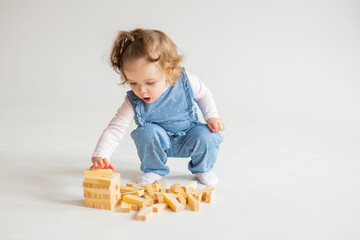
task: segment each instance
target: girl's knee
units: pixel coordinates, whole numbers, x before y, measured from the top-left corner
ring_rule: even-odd
[[[133,131],[131,133],[131,137],[135,140],[133,141],[151,142],[155,141],[157,139],[163,139],[167,137],[166,131],[160,126],[156,124],[146,124],[148,125],[139,127]]]
[[[212,132],[205,124],[198,126],[198,127],[195,132],[195,137],[197,141],[203,145],[211,146],[218,145],[222,142],[224,138],[223,137],[220,133],[221,132]]]

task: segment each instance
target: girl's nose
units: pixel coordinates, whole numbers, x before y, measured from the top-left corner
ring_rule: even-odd
[[[141,93],[145,93],[146,91],[146,87],[142,85],[140,85],[138,91]]]

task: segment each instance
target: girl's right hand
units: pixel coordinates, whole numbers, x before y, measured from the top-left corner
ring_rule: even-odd
[[[99,169],[112,169],[113,171],[115,170],[113,165],[110,163],[108,159],[99,157],[93,157],[92,160],[93,164],[90,168],[90,170]]]

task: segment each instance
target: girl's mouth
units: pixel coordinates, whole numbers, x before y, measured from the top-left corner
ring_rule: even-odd
[[[145,97],[144,96],[143,101],[148,102],[150,102],[151,98],[149,97]]]

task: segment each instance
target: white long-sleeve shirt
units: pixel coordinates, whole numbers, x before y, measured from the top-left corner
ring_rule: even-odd
[[[134,119],[134,112],[133,108],[130,103],[129,99],[125,96],[125,100],[123,103],[117,111],[117,112],[103,132],[97,144],[94,152],[92,157],[100,157],[109,159],[115,149],[119,143],[123,138],[126,132],[126,130],[131,124]],[[215,117],[219,117],[214,100],[210,91],[200,79],[195,75],[193,75],[185,71],[187,75],[194,94],[194,100],[198,105],[206,121],[211,118]],[[166,91],[166,87],[164,91]]]

